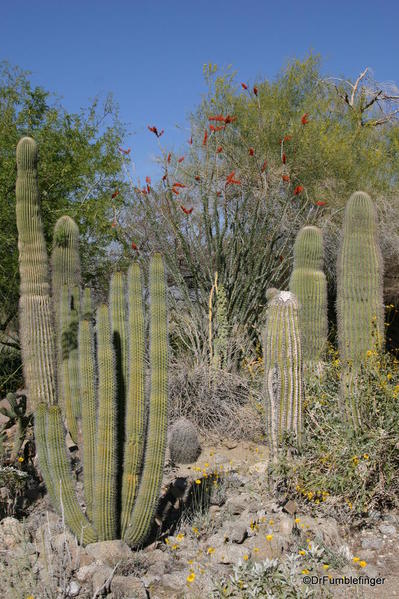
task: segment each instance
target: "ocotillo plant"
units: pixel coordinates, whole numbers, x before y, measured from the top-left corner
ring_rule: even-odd
[[[298,233],[294,246],[294,263],[289,285],[290,291],[296,295],[299,303],[299,321],[301,337],[303,361],[305,370],[321,374],[324,355],[326,349],[328,330],[327,307],[327,284],[325,275],[323,271],[323,243],[322,232],[317,226],[305,226]]]
[[[339,351],[343,367],[340,395],[348,418],[356,427],[361,425],[361,416],[356,397],[356,374],[360,366],[364,361],[368,350],[382,350],[384,342],[383,264],[382,256],[378,240],[376,211],[373,202],[367,193],[359,191],[352,194],[346,205],[342,238],[337,261],[337,316]]]
[[[151,372],[148,425],[146,421],[144,342],[144,322],[140,268],[135,263],[128,271],[128,325],[125,316],[123,275],[116,273],[111,283],[110,309],[105,304],[98,307],[96,324],[97,348],[95,352],[90,293],[85,289],[81,319],[78,325],[78,372],[83,438],[84,484],[87,506],[87,518],[83,513],[76,496],[66,452],[61,408],[57,405],[56,386],[55,332],[50,307],[48,261],[40,216],[37,182],[37,149],[34,140],[24,137],[17,146],[17,220],[19,236],[21,289],[21,333],[24,364],[25,383],[35,408],[35,436],[40,468],[53,504],[64,515],[65,521],[72,531],[84,543],[121,537],[133,547],[145,541],[153,519],[161,483],[166,447],[167,417],[167,368],[168,346],[165,275],[162,257],[157,253],[150,263],[150,350]],[[76,331],[77,317],[73,327],[65,330],[64,341],[67,347]],[[64,285],[62,292],[67,297],[66,306],[75,292]],[[126,392],[122,402],[119,395],[125,388]]]
[[[302,364],[301,343],[298,318],[298,303],[294,294],[287,291],[278,291],[273,288],[268,290],[266,297],[268,301],[264,339],[264,368],[265,372],[264,387],[266,410],[266,426],[270,450],[274,460],[276,461],[283,434],[287,432],[293,432],[296,437],[296,442],[300,447],[303,423],[302,411],[303,397]]]

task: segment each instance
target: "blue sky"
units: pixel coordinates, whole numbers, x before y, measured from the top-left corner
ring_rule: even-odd
[[[237,80],[252,83],[265,77],[272,80],[290,58],[305,58],[310,50],[322,54],[324,74],[354,78],[367,66],[371,67],[377,80],[399,82],[399,36],[397,32],[399,20],[399,3],[395,0],[328,0],[278,1],[244,0],[188,0],[94,1],[19,0],[2,4],[1,13],[0,58],[31,72],[31,82],[62,96],[62,103],[71,113],[87,106],[94,96],[112,91],[120,109],[120,119],[127,123],[129,132],[125,145],[131,147],[131,155],[136,167],[136,174],[142,181],[147,174],[155,178],[159,170],[152,160],[159,152],[155,136],[146,129],[148,124],[166,130],[161,140],[168,148],[176,151],[182,148],[189,135],[188,113],[196,108],[206,88],[202,71],[204,63],[212,62],[224,67],[230,64],[238,71]],[[186,127],[186,131],[177,129],[176,124]]]

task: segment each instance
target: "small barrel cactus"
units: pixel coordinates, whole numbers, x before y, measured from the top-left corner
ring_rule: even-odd
[[[182,417],[177,420],[171,427],[169,433],[169,450],[172,463],[179,464],[190,464],[195,462],[198,458],[202,450],[199,441],[196,428],[193,423],[186,418]]]

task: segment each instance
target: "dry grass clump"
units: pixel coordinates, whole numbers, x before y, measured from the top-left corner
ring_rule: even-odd
[[[245,376],[213,368],[205,363],[189,366],[181,361],[171,365],[169,380],[169,415],[172,422],[183,416],[189,419],[198,426],[200,436],[210,442],[219,441],[224,438],[239,440],[250,440],[258,443],[263,437],[265,428],[262,415],[262,398],[260,392],[253,388],[251,381]]]

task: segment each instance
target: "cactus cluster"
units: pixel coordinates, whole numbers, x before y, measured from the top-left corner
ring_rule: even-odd
[[[202,449],[198,438],[197,431],[193,423],[184,417],[180,417],[171,427],[168,436],[169,438],[168,443],[171,463],[176,464],[190,464],[196,462],[201,453]]]
[[[21,287],[20,314],[22,349],[26,387],[35,411],[35,436],[40,468],[53,504],[64,516],[66,523],[83,544],[99,540],[122,538],[133,547],[144,542],[152,524],[163,474],[167,434],[167,398],[168,342],[165,274],[162,257],[155,253],[150,264],[150,333],[149,354],[151,363],[150,396],[147,403],[145,391],[145,358],[144,313],[141,271],[136,262],[128,268],[127,283],[122,272],[112,274],[108,304],[99,305],[96,312],[96,328],[94,332],[90,289],[84,289],[82,301],[77,281],[80,271],[77,250],[77,229],[74,223],[65,218],[57,223],[52,265],[53,298],[50,294],[48,262],[40,215],[37,175],[37,149],[34,140],[24,137],[17,146],[17,222],[19,238]],[[72,437],[78,442],[82,452],[86,514],[81,509],[75,491],[65,445],[64,415],[58,401],[57,389],[63,398],[67,424]],[[64,269],[69,275],[61,276],[57,269]],[[52,300],[60,306],[52,312]]]

